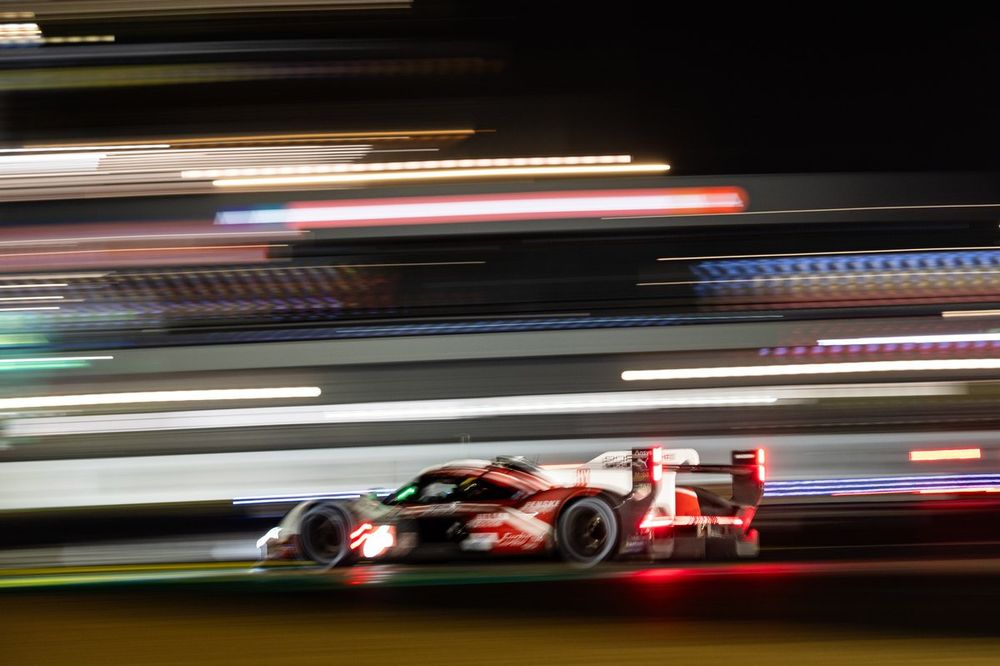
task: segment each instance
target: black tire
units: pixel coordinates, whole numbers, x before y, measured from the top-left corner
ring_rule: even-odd
[[[355,556],[349,545],[349,536],[353,525],[346,511],[340,507],[330,504],[319,504],[307,510],[301,521],[299,535],[301,551],[305,558],[311,560],[324,567],[346,566],[354,562]]]
[[[586,497],[575,501],[563,509],[557,521],[556,538],[559,555],[568,562],[576,566],[589,567],[612,558],[617,553],[620,533],[619,520],[613,508],[604,500],[598,497]]]

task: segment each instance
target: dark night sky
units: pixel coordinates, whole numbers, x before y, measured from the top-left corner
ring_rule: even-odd
[[[282,38],[387,40],[389,53],[463,53],[498,59],[504,66],[501,74],[444,81],[299,81],[6,95],[2,100],[7,138],[99,138],[103,136],[259,130],[322,130],[415,124],[474,125],[498,130],[464,147],[479,155],[614,152],[666,158],[679,174],[823,171],[1000,169],[1000,144],[994,99],[1000,61],[989,21],[970,16],[953,22],[939,17],[854,15],[733,13],[720,7],[681,11],[669,3],[604,3],[582,10],[583,3],[437,1],[417,4],[414,12],[371,19],[337,18],[333,20],[112,26],[122,44],[159,41]]]

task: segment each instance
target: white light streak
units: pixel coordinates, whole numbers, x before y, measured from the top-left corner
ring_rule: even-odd
[[[0,289],[20,289],[43,288],[55,288],[68,286],[68,283],[60,282],[55,283],[22,284],[0,284]],[[7,279],[9,278],[4,278],[0,277],[0,279]],[[24,279],[22,277],[16,279]]]
[[[76,361],[107,360],[113,360],[115,356],[107,355],[100,355],[98,356],[84,356],[62,357],[42,357],[26,358],[0,359],[0,364],[37,363]]]
[[[88,394],[44,396],[0,399],[0,409],[20,409],[153,403],[226,400],[256,400],[318,397],[321,393],[320,387],[281,387],[276,388],[222,389],[206,389]]]
[[[35,153],[58,152],[80,152],[95,151],[128,150],[162,149],[171,148],[170,144],[162,143],[157,144],[135,144],[113,145],[84,145],[37,147],[5,148],[0,148],[0,154],[7,153]]]
[[[690,395],[674,391],[645,391],[552,395],[536,395],[462,399],[403,401],[242,409],[195,410],[191,411],[28,418],[11,420],[7,424],[7,434],[11,436],[33,436],[196,429],[229,428],[313,424],[398,422],[412,420],[451,420],[490,417],[590,413],[630,412],[656,409],[746,406],[770,406],[779,402],[776,396],[758,391],[731,391],[726,393],[710,390]]]
[[[29,301],[27,302],[44,301],[59,301],[64,300],[64,296],[55,295],[51,296],[32,296],[10,297],[0,297],[0,302],[22,302]]]
[[[627,381],[735,378],[860,373],[966,370],[1000,369],[1000,359],[942,359],[940,360],[914,360],[826,363],[783,365],[721,367],[638,370],[623,371],[620,378]]]
[[[59,310],[60,306],[33,306],[29,307],[0,307],[0,312],[32,311],[46,311]]]
[[[83,272],[79,273],[36,274],[0,275],[0,280],[27,280],[36,279],[53,280],[102,278],[107,276],[111,273],[105,272]],[[19,288],[23,285],[11,285],[10,288]],[[66,286],[66,284],[61,283],[53,286]],[[50,285],[29,285],[33,287]],[[4,288],[4,285],[0,285],[0,288]]]
[[[84,35],[80,36],[50,37],[45,37],[41,39],[42,43],[49,44],[65,44],[88,43],[109,43],[115,41],[115,36],[111,35]]]
[[[572,176],[583,175],[664,173],[670,169],[670,165],[658,163],[654,164],[620,164],[598,165],[477,168],[395,172],[333,174],[328,175],[223,179],[213,180],[212,185],[220,188],[235,187],[255,187],[373,182],[481,178],[520,176]]]
[[[6,425],[6,434],[10,437],[102,434],[170,430],[237,428],[273,426],[392,422],[412,420],[449,420],[507,416],[629,412],[676,408],[768,407],[779,404],[794,404],[817,399],[897,396],[906,397],[961,395],[967,391],[965,382],[930,382],[926,383],[906,383],[779,386],[714,389],[629,391],[492,397],[464,399],[401,401],[251,408],[220,409],[141,413],[68,416],[46,416],[10,419]]]
[[[1000,333],[966,333],[958,334],[921,335],[871,337],[832,339],[819,339],[816,345],[825,346],[873,345],[921,343],[969,342],[984,341],[995,341],[1000,340]]]
[[[203,179],[297,175],[309,175],[339,173],[355,173],[444,169],[549,166],[583,165],[590,164],[626,164],[631,162],[631,155],[603,155],[599,156],[538,157],[458,159],[357,164],[262,167],[182,171],[181,178]]]
[[[992,309],[994,310],[980,310],[958,311],[942,311],[941,316],[945,318],[956,318],[979,317],[1000,317],[1000,310]]]
[[[327,422],[340,423],[396,421],[451,420],[490,417],[564,414],[645,410],[654,409],[775,404],[778,399],[770,395],[728,395],[685,398],[644,393],[613,392],[579,395],[560,395],[417,401],[398,403],[387,409],[385,403],[355,406],[345,405],[326,412]]]

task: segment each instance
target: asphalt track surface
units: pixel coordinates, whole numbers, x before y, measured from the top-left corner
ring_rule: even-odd
[[[994,664],[1000,662],[1000,560],[994,546],[988,556],[969,557],[973,547],[941,548],[937,556],[760,561],[713,564],[617,564],[581,572],[555,562],[424,566],[370,565],[330,571],[288,567],[260,572],[247,563],[190,564],[6,570],[0,577],[0,607],[6,639],[0,641],[0,663],[170,663],[427,664],[776,663]]]

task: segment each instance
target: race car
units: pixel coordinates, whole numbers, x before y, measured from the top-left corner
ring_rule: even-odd
[[[765,476],[764,450],[733,451],[731,464],[701,465],[696,450],[648,447],[606,452],[581,465],[538,465],[522,457],[500,457],[493,460],[458,460],[423,470],[416,478],[384,498],[370,495],[350,500],[312,500],[297,505],[257,542],[263,560],[289,559],[308,560],[322,567],[345,566],[361,561],[413,561],[488,556],[555,555],[576,566],[587,567],[615,558],[665,558],[752,557],[758,553],[758,533],[750,527],[763,491]],[[695,486],[677,486],[677,474],[698,473],[732,476],[732,498]]]

